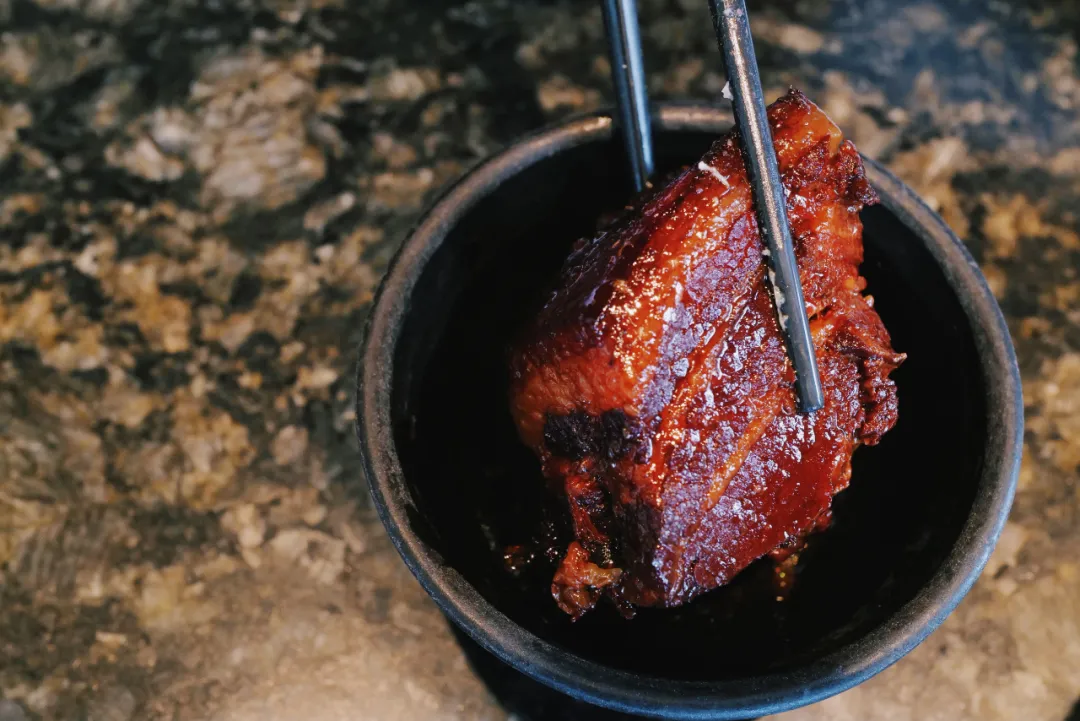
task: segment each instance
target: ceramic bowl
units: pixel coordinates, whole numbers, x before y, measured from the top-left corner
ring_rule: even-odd
[[[1004,525],[1016,484],[1022,444],[1022,401],[1017,365],[1005,321],[980,271],[959,239],[914,193],[879,164],[866,160],[866,172],[882,202],[863,211],[866,257],[862,270],[896,348],[909,358],[894,374],[900,401],[899,423],[878,446],[856,451],[851,486],[835,498],[833,526],[815,537],[802,556],[791,595],[777,602],[767,561],[754,564],[730,583],[677,610],[644,609],[631,622],[602,607],[573,624],[556,607],[549,592],[552,568],[538,561],[518,577],[505,570],[502,547],[526,539],[548,500],[537,460],[518,440],[508,411],[506,350],[577,239],[593,232],[598,217],[628,200],[622,150],[608,114],[570,120],[526,138],[473,169],[439,199],[404,243],[383,282],[368,321],[357,382],[358,435],[374,503],[400,555],[446,616],[492,653],[521,672],[576,698],[617,710],[668,718],[723,719],[757,717],[817,701],[866,680],[916,647],[955,608],[981,572]],[[654,126],[658,173],[692,164],[730,123],[730,115],[714,108],[665,106],[655,111]]]

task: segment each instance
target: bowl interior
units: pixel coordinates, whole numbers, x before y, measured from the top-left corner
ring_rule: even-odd
[[[864,210],[866,258],[862,270],[896,348],[910,357],[894,375],[900,398],[900,421],[879,445],[855,453],[852,485],[835,499],[833,527],[813,537],[799,564],[793,591],[778,602],[768,561],[758,561],[729,584],[678,610],[642,610],[629,622],[604,605],[574,625],[556,608],[549,591],[553,565],[540,558],[515,577],[504,566],[503,547],[531,541],[550,503],[535,457],[518,441],[507,407],[506,347],[545,293],[574,240],[593,231],[600,213],[619,208],[628,197],[619,145],[600,139],[563,151],[528,167],[484,198],[455,226],[427,264],[412,295],[396,351],[392,379],[393,440],[412,496],[410,523],[413,531],[495,607],[533,634],[580,657],[617,669],[677,680],[731,680],[789,670],[860,639],[916,596],[939,568],[959,536],[977,493],[987,427],[984,383],[969,322],[940,268],[918,238],[882,205]],[[700,132],[667,130],[656,133],[657,167],[662,173],[696,161],[715,136]]]

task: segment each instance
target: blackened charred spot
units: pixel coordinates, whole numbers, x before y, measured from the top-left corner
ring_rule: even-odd
[[[631,452],[641,443],[641,429],[636,420],[631,418],[622,410],[614,410],[605,413],[600,417],[601,429],[601,450],[608,460],[616,460],[623,457]]]
[[[588,456],[599,456],[611,461],[621,458],[633,451],[642,442],[639,424],[622,410],[612,410],[595,417],[579,410],[564,415],[546,414],[544,432],[544,445],[553,455],[578,461]]]
[[[595,452],[594,419],[583,411],[575,411],[565,415],[546,414],[544,428],[544,444],[553,455],[574,460],[579,460]]]
[[[604,513],[608,505],[606,495],[600,484],[588,476],[573,476],[566,481],[566,492],[571,503],[583,511],[591,517]]]
[[[652,449],[652,444],[650,439],[646,436],[644,437],[640,437],[634,451],[634,462],[638,464],[642,464],[646,463],[651,455]]]

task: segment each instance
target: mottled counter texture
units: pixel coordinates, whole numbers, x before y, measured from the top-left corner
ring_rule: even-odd
[[[469,668],[448,627],[393,552],[364,493],[353,437],[350,370],[374,286],[424,202],[471,163],[531,128],[611,100],[600,15],[592,3],[285,0],[0,0],[0,657],[0,720],[259,719],[502,719],[508,716]],[[769,98],[793,82],[811,93],[867,154],[881,159],[936,207],[973,250],[1007,314],[1022,366],[1028,426],[1019,494],[999,549],[979,584],[947,623],[909,657],[863,686],[786,719],[996,719],[1063,720],[1080,694],[1080,85],[1077,12],[1005,2],[775,1],[756,11],[753,24]],[[716,100],[723,84],[704,0],[646,0],[641,6],[650,85],[656,97]]]

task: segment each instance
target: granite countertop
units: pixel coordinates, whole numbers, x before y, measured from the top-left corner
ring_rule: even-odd
[[[0,0],[0,700],[0,721],[172,719],[524,719],[497,702],[499,669],[477,676],[445,621],[399,561],[365,496],[353,433],[351,370],[361,327],[381,272],[426,201],[472,163],[543,123],[611,101],[600,14],[595,2],[485,0],[454,5],[423,0]],[[794,83],[816,98],[866,154],[879,158],[922,194],[969,244],[1005,311],[1020,355],[1027,409],[1025,453],[1014,511],[989,568],[962,606],[914,653],[863,686],[783,719],[1076,719],[1080,679],[1080,85],[1077,10],[999,1],[781,0],[754,9],[754,29],[769,97]],[[723,82],[704,0],[641,0],[647,72],[654,97],[717,100]]]

